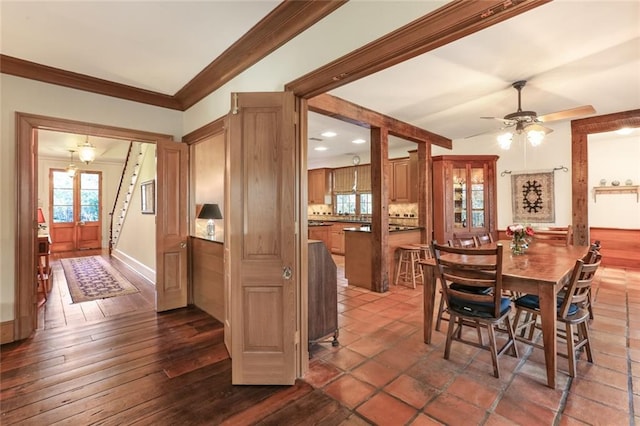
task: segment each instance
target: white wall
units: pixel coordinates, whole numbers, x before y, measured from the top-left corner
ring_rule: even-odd
[[[175,140],[179,141],[182,134],[182,113],[180,112],[52,85],[0,73],[0,90],[2,94],[0,102],[0,321],[14,320],[16,219],[16,158],[15,113],[19,112],[147,131],[173,135]]]
[[[126,214],[126,218],[120,233],[116,249],[118,258],[126,258],[126,263],[136,265],[133,267],[155,283],[156,257],[156,239],[155,214],[141,214],[141,183],[156,179],[155,155],[157,147],[153,144],[142,144],[143,157],[138,176]]]
[[[588,161],[589,165],[588,186],[591,191],[593,187],[600,186],[600,180],[605,178],[607,186],[611,186],[611,181],[618,180],[623,187],[626,180],[631,179],[634,185],[640,185],[640,130],[636,130],[635,134],[624,137],[617,135],[613,132],[600,135],[593,135],[589,137],[588,146]],[[589,225],[593,227],[632,229],[640,229],[640,204],[635,194],[599,194],[594,201],[593,192],[590,192],[589,203]]]

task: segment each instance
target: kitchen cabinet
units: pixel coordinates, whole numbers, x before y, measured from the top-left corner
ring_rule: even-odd
[[[331,253],[337,254],[344,255],[345,251],[345,234],[344,229],[356,226],[353,222],[335,222],[332,224],[331,237]]]
[[[435,240],[443,243],[456,237],[463,237],[483,233],[490,233],[497,240],[497,205],[496,182],[496,165],[498,156],[437,156],[432,158],[433,166],[434,233]]]
[[[331,204],[331,169],[325,168],[318,169],[313,169],[308,171],[308,204]]]
[[[395,203],[406,203],[410,202],[410,192],[409,188],[410,182],[410,175],[409,158],[403,158],[401,159],[393,159],[389,161],[389,201]]]
[[[319,240],[323,242],[329,251],[331,249],[332,231],[332,225],[318,225],[314,226],[308,226],[308,240]]]

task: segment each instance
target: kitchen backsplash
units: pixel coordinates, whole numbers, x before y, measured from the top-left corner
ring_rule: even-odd
[[[405,204],[389,204],[389,223],[409,226],[418,226],[418,207],[417,203],[407,203]],[[308,206],[308,220],[337,220],[342,219],[355,220],[370,221],[370,215],[354,216],[356,215],[335,215],[333,214],[331,205],[325,205],[317,204]]]

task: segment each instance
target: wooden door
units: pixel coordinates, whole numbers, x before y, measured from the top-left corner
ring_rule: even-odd
[[[50,207],[49,216],[51,220],[49,226],[52,243],[51,252],[58,252],[101,248],[102,241],[101,192],[102,176],[101,172],[91,171],[79,171],[73,176],[69,176],[65,170],[59,169],[50,169],[49,177],[50,199]]]
[[[227,229],[224,239],[229,251],[229,271],[231,303],[232,384],[293,384],[296,377],[296,355],[300,348],[299,339],[297,301],[301,276],[296,252],[300,250],[300,233],[296,234],[299,218],[296,201],[300,183],[296,173],[296,136],[294,94],[286,93],[241,93],[232,95],[234,108],[229,116],[228,141],[227,145],[229,158],[226,183],[229,202],[225,205]]]
[[[157,143],[156,157],[157,169],[156,202],[156,308],[158,312],[187,306],[187,238],[188,234],[187,195],[188,145],[184,144],[162,140]]]

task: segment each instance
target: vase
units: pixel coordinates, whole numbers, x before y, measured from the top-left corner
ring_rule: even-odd
[[[514,238],[511,242],[510,244],[510,248],[513,255],[521,255],[525,254],[525,253],[528,248],[528,243],[525,239],[519,238],[518,239]]]

